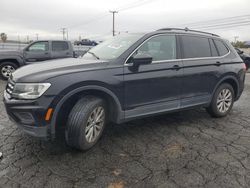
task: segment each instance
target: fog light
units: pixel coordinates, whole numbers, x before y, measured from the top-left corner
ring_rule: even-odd
[[[14,115],[18,118],[21,123],[26,124],[34,124],[34,122],[35,122],[33,117],[31,113],[27,112],[14,112]]]

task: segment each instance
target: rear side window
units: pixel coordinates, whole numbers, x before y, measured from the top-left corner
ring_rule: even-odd
[[[216,46],[218,50],[220,56],[226,55],[229,51],[227,47],[220,41],[218,40],[214,40]]]
[[[196,58],[207,57],[211,57],[211,52],[209,42],[210,41],[206,38],[190,36],[182,36],[183,52],[184,59],[185,58]]]
[[[52,44],[52,51],[64,51],[69,49],[68,43],[63,41],[53,41]]]

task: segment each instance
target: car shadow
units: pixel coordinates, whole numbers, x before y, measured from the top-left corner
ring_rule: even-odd
[[[189,110],[185,110],[180,112],[176,112],[159,115],[135,120],[120,124],[111,123],[107,124],[106,128],[101,138],[97,144],[92,148],[84,153],[94,150],[99,147],[101,142],[102,147],[105,147],[105,143],[110,144],[110,139],[113,140],[118,139],[116,138],[121,137],[126,140],[128,135],[129,136],[132,131],[135,135],[137,131],[146,133],[155,129],[159,130],[162,128],[167,126],[170,130],[178,128],[178,124],[189,126],[190,121],[195,122],[205,118],[206,119],[211,118],[202,107],[199,109]],[[53,141],[54,142],[41,141],[41,145],[45,151],[46,149],[49,155],[61,155],[68,152],[72,153],[76,153],[83,152],[78,150],[70,148],[66,143],[65,139],[61,136]]]

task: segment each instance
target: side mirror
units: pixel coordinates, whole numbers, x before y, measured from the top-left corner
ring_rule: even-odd
[[[244,52],[241,50],[239,50],[239,54],[243,54]]]
[[[152,63],[153,57],[151,55],[147,54],[143,53],[145,54],[139,53],[141,54],[136,54],[132,59],[131,63],[133,63],[133,65],[137,67],[141,65],[150,64]]]

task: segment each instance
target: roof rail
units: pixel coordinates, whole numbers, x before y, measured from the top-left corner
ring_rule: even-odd
[[[171,31],[172,30],[176,30],[188,32],[188,31],[193,32],[205,34],[209,34],[210,35],[219,37],[220,36],[212,33],[200,31],[195,30],[191,30],[186,27],[186,28],[183,29],[179,28],[163,28],[156,31],[162,31],[167,30]]]

